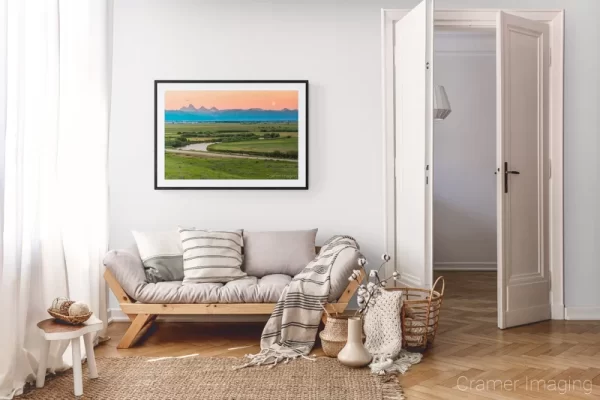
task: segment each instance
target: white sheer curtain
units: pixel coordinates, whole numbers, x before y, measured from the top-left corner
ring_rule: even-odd
[[[112,0],[3,0],[0,4],[0,219],[3,234],[0,249],[0,398],[10,398],[20,392],[25,382],[34,378],[41,341],[36,323],[50,316],[45,312],[54,297],[65,296],[88,303],[97,317],[106,322],[106,292],[101,275],[101,260],[107,248],[108,215],[107,154],[110,103],[111,25]],[[50,350],[49,366],[54,369],[68,366],[72,360],[64,345]]]

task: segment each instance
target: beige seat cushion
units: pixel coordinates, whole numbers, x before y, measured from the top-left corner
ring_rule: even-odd
[[[285,288],[291,280],[291,276],[280,274],[272,274],[262,278],[252,277],[247,277],[224,283],[198,283],[190,285],[184,285],[181,281],[149,283],[138,292],[137,300],[144,303],[192,304],[205,303],[263,303],[276,302]]]

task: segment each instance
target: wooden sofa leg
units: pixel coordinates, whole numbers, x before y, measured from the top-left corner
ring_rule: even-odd
[[[157,315],[154,314],[138,314],[133,321],[123,337],[117,346],[118,349],[127,349],[133,346],[137,340],[149,329]]]

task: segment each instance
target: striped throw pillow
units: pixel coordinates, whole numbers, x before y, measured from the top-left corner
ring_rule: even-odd
[[[183,267],[184,277],[183,284],[202,283],[213,283],[226,282],[245,277],[246,273],[241,270],[242,260],[242,230],[228,231],[221,231],[179,228],[179,231],[183,249]]]

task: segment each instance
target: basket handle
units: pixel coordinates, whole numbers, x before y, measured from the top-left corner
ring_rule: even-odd
[[[430,298],[432,298],[434,289],[435,289],[438,284],[438,283],[441,279],[442,283],[442,287],[440,293],[441,296],[443,296],[445,288],[445,281],[443,276],[439,276],[434,283],[431,290]]]

